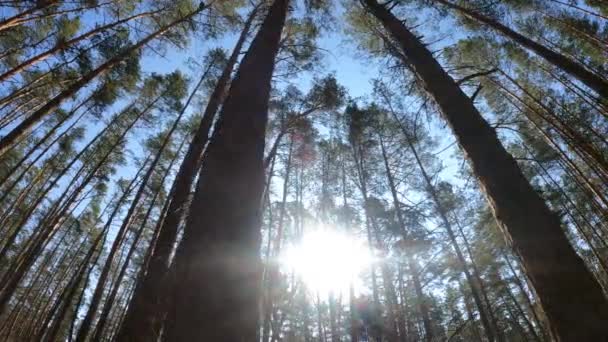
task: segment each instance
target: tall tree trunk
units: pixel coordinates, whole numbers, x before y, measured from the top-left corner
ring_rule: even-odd
[[[340,335],[338,332],[338,328],[336,304],[335,295],[331,291],[328,298],[329,315],[330,335],[330,342],[337,342],[341,341]]]
[[[449,220],[447,211],[441,201],[430,176],[426,170],[413,143],[413,138],[400,123],[399,125],[405,137],[407,146],[412,153],[426,185],[426,189],[430,196],[435,206],[436,211],[441,220],[456,254],[459,266],[469,285],[473,298],[478,309],[484,330],[489,341],[494,341],[496,337],[494,333],[498,331],[492,326],[485,309],[478,289],[474,281],[462,252],[451,224]],[[392,195],[396,200],[397,192],[394,180],[389,166],[387,154],[383,138],[379,135],[380,145]],[[398,119],[393,110],[390,110],[397,121]],[[398,217],[402,214],[398,213]],[[498,334],[500,340],[500,334]]]
[[[97,250],[102,248],[107,238],[107,233],[114,219],[122,208],[122,204],[126,202],[131,192],[135,187],[140,175],[146,167],[149,160],[146,160],[140,168],[118,200],[114,208],[108,218],[101,232],[93,243],[84,260],[78,273],[79,277],[70,286],[70,290],[67,295],[71,299],[76,293],[79,284],[84,281],[83,287],[75,304],[75,308],[72,319],[68,319],[70,326],[68,333],[68,341],[72,341],[72,337],[80,307],[84,297],[87,288],[89,288],[88,284],[88,280],[102,254],[100,249],[88,268],[89,262]],[[56,330],[51,330],[50,337],[57,333],[63,317],[67,312],[67,307],[68,303],[65,303],[56,322],[56,326],[51,327]],[[47,341],[52,341],[55,339],[51,338]]]
[[[185,142],[185,139],[183,139],[175,154],[162,176],[159,187],[155,191],[137,232],[133,238],[131,245],[116,281],[114,287],[109,294],[99,319],[97,323],[95,333],[92,341],[101,341],[106,324],[107,324],[110,311],[114,305],[115,301],[121,282],[125,275],[133,254],[137,248],[140,239],[145,229],[149,219],[155,206],[156,201],[162,189],[169,174],[173,168],[173,166]],[[182,114],[188,106],[189,100],[183,107]],[[192,96],[197,92],[198,84],[193,91]],[[146,267],[145,263],[140,267]],[[167,138],[170,138],[171,134],[169,134]],[[179,123],[178,119],[175,123]]]
[[[73,178],[71,183],[67,186],[63,196],[57,199],[45,217],[50,218],[51,224],[46,224],[47,220],[42,220],[45,224],[30,239],[20,258],[14,264],[10,273],[4,276],[1,283],[3,287],[0,293],[0,313],[4,310],[6,304],[15,290],[19,282],[24,276],[26,272],[35,260],[37,256],[38,251],[40,251],[47,239],[57,231],[57,219],[61,219],[61,215],[57,215],[52,219],[52,213],[58,208],[62,198],[66,195],[69,189],[80,173],[79,171]],[[92,169],[73,193],[77,194],[85,188],[88,183],[92,180],[97,171],[107,160],[115,149],[130,130],[142,116],[154,107],[160,97],[159,95],[156,99],[146,106],[129,124],[121,133],[120,137],[114,141],[111,147],[100,160]],[[44,191],[45,196],[57,183],[88,148],[100,136],[99,134],[77,155],[70,162]],[[26,216],[20,221],[19,228],[23,228],[33,210],[32,208]],[[106,130],[110,126],[103,128],[102,132]],[[65,204],[63,210],[67,210]]]
[[[521,45],[525,47],[552,64],[573,76],[590,88],[594,90],[604,101],[608,99],[608,81],[597,75],[571,59],[540,44],[518,33],[506,26],[491,18],[482,15],[474,11],[458,5],[446,0],[432,0],[436,2],[458,11],[463,14],[472,19],[487,25],[497,31]]]
[[[570,2],[568,2],[560,0],[547,0],[561,5],[562,5],[581,12],[607,20],[608,20],[608,16],[607,16],[597,13],[576,5]]]
[[[202,82],[203,77],[196,86],[192,94],[180,112],[162,141],[161,145],[155,155],[149,168],[143,178],[142,184],[135,195],[130,208],[126,215],[114,241],[113,245],[107,258],[106,263],[101,273],[89,308],[76,338],[77,342],[85,341],[90,329],[97,311],[98,306],[105,289],[105,283],[109,273],[113,261],[114,255],[120,246],[130,224],[139,202],[143,196],[149,180],[153,174],[166,148],[171,141],[172,136],[179,124],[184,114],[189,103],[197,89]]]
[[[137,43],[122,51],[95,69],[83,76],[40,108],[30,115],[4,136],[0,140],[0,156],[4,154],[11,145],[13,144],[33,126],[58,107],[66,100],[72,97],[81,89],[86,86],[95,78],[109,71],[124,60],[132,55],[145,45],[174,27],[188,20],[206,8],[201,5],[198,9],[162,27]]]
[[[159,308],[160,302],[164,297],[161,293],[166,283],[165,277],[169,269],[173,247],[177,239],[178,229],[187,211],[186,208],[194,179],[200,166],[204,148],[207,142],[210,129],[219,108],[225,97],[233,70],[250,30],[258,9],[257,7],[250,13],[231,55],[211,95],[200,123],[176,176],[175,189],[170,199],[169,207],[165,218],[160,229],[159,235],[153,248],[149,263],[140,287],[136,288],[123,323],[117,335],[119,340],[130,341],[146,341],[157,338],[159,331],[159,315],[164,315],[167,306]]]
[[[431,322],[428,307],[419,276],[418,266],[412,256],[407,251],[408,255],[406,256],[409,268],[411,273],[414,286],[416,293],[419,309],[422,319],[425,331],[425,339],[430,342],[432,342],[434,337],[434,333]],[[383,142],[381,142],[381,146],[383,158],[385,165],[385,169],[388,181],[397,218],[402,234],[402,239],[405,241],[409,239],[408,233],[407,235],[405,220],[401,211],[395,183],[393,179],[392,173],[389,167],[385,149],[384,148]]]
[[[10,168],[0,180],[0,186],[10,179],[10,178],[27,160],[33,154],[55,133],[57,129],[70,119],[72,114],[86,102],[85,100],[67,116],[62,120],[61,120],[55,125],[24,154],[22,158]],[[0,199],[0,203],[4,202],[5,198],[22,179],[26,175],[30,168],[34,166],[39,159],[58,141],[69,133],[74,126],[87,114],[88,110],[84,110],[62,133],[59,134],[27,165],[10,185],[6,189]]]
[[[501,252],[511,273],[515,283],[519,290],[520,294],[524,299],[526,303],[528,309],[538,327],[542,334],[544,340],[549,340],[549,336],[547,336],[547,330],[544,325],[544,321],[539,316],[533,303],[528,294],[519,276],[515,270],[512,264],[510,259],[505,251],[501,249]]]
[[[260,215],[264,186],[263,158],[271,81],[280,40],[288,9],[288,0],[275,0],[251,45],[241,63],[221,111],[217,128],[209,145],[190,210],[182,241],[175,255],[176,278],[172,295],[174,302],[166,331],[168,340],[180,342],[196,340],[251,341],[257,340],[258,332],[261,268],[259,252],[260,244]]]
[[[366,221],[366,232],[368,245],[371,254],[374,245],[373,241],[372,226],[377,232],[375,225],[375,220],[370,222],[372,219],[368,204],[369,202],[367,187],[367,181],[364,170],[364,160],[362,151],[356,142],[351,142],[353,156],[356,166],[356,174],[358,179],[360,192],[363,198],[365,219]],[[375,308],[380,308],[379,291],[377,282],[376,267],[373,263],[370,266],[370,271],[372,286],[372,296]],[[381,341],[383,333],[381,330],[375,329],[371,333],[377,340]]]
[[[550,210],[522,173],[517,164],[500,143],[495,132],[476,109],[472,102],[445,71],[421,41],[413,34],[389,11],[375,0],[363,0],[369,9],[400,44],[408,63],[425,88],[435,100],[445,119],[451,127],[486,195],[498,224],[508,240],[521,257],[531,281],[539,297],[541,304],[551,323],[553,333],[559,341],[584,340],[600,340],[608,335],[608,304],[599,285],[570,244],[562,229],[559,217]]]
[[[349,288],[349,317],[350,327],[349,325],[350,341],[353,342],[359,342],[358,323],[356,318],[355,309],[355,305],[354,300],[355,302],[354,287],[351,281]]]
[[[264,280],[266,285],[263,304],[262,342],[267,342],[269,335],[271,323],[272,313],[274,309],[274,297],[277,293],[277,283],[280,277],[278,265],[271,263],[267,263],[265,273],[269,276]],[[283,237],[284,225],[286,210],[286,205],[289,187],[289,182],[291,173],[294,138],[292,134],[290,141],[287,159],[285,166],[285,171],[283,177],[282,199],[277,224],[277,234],[274,243],[274,247],[268,259],[273,256],[277,257],[280,255]]]

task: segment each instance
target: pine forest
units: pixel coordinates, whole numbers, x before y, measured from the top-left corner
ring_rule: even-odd
[[[608,342],[608,0],[0,0],[0,342],[196,341],[259,342]]]

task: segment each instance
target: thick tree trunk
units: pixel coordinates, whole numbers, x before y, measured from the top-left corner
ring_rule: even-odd
[[[153,248],[148,269],[142,281],[141,287],[136,290],[124,322],[119,332],[119,339],[133,341],[139,340],[143,341],[148,340],[148,332],[156,338],[159,332],[159,316],[164,316],[164,309],[160,309],[158,300],[165,296],[160,293],[164,287],[165,281],[164,277],[169,269],[170,258],[178,232],[178,227],[186,211],[185,207],[187,203],[192,183],[196,174],[211,124],[225,93],[232,70],[245,40],[253,17],[253,13],[246,25],[236,46],[213,92],[202,120],[176,177],[175,189],[172,193],[167,214],[159,230],[159,235]]]
[[[206,7],[202,6],[196,10],[187,15],[164,26],[132,46],[122,51],[95,69],[83,76],[40,108],[26,118],[5,136],[0,139],[0,156],[4,154],[11,145],[13,144],[32,127],[68,99],[75,95],[81,89],[87,85],[95,78],[107,72],[147,44],[159,36],[165,33],[175,26],[188,20],[202,11]]]
[[[117,335],[118,339],[124,341],[145,341],[156,338],[159,332],[160,316],[165,315],[166,305],[159,307],[160,301],[165,298],[161,293],[166,284],[165,277],[169,269],[170,259],[173,252],[173,247],[177,239],[178,229],[184,217],[193,182],[200,164],[211,126],[227,91],[232,73],[257,12],[257,7],[249,16],[243,28],[231,55],[210,97],[198,129],[187,151],[176,177],[175,190],[171,196],[168,210],[155,245],[149,248],[153,248],[149,263],[140,287],[136,289],[124,320]]]
[[[552,64],[568,73],[596,92],[604,100],[608,100],[608,81],[597,75],[571,59],[548,48],[518,33],[506,26],[491,18],[482,15],[474,11],[458,5],[446,0],[432,0],[436,2],[458,11],[463,14],[472,19],[485,24],[521,45],[525,47]]]
[[[498,224],[506,238],[521,257],[527,273],[538,295],[542,306],[550,320],[553,333],[559,341],[603,340],[608,334],[608,305],[599,285],[570,244],[562,229],[558,216],[552,212],[523,175],[517,164],[500,143],[495,132],[476,109],[472,102],[444,70],[424,44],[384,7],[374,0],[364,0],[370,10],[399,43],[409,64],[424,87],[435,100],[445,119],[451,127],[471,164],[472,169],[485,193]]]
[[[241,64],[223,106],[214,136],[210,144],[204,161],[182,240],[175,257],[176,277],[173,290],[174,303],[166,331],[168,340],[179,342],[196,340],[249,341],[257,340],[258,330],[261,271],[259,251],[260,245],[260,212],[264,186],[263,158],[271,79],[282,30],[286,19],[288,8],[288,0],[275,0]]]

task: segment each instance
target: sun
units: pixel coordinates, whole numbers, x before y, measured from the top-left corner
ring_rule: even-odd
[[[309,290],[315,293],[326,295],[330,293],[348,293],[351,284],[358,290],[362,287],[360,274],[369,268],[374,258],[368,246],[361,240],[330,227],[321,227],[309,231],[297,242],[287,247],[280,258],[280,263],[285,270],[294,272],[304,283]]]

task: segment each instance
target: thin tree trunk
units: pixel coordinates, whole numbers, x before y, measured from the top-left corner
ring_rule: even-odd
[[[0,139],[0,156],[4,154],[11,145],[15,143],[17,139],[24,135],[29,129],[58,107],[66,100],[73,96],[95,78],[109,71],[117,65],[154,39],[170,30],[172,28],[188,20],[207,7],[201,5],[198,9],[164,26],[132,46],[127,49],[120,52],[115,56],[82,77],[29,116],[13,129]]]
[[[360,147],[355,142],[351,142],[352,152],[356,167],[356,174],[358,179],[360,192],[363,198],[365,219],[366,221],[366,232],[368,245],[371,254],[374,245],[372,235],[373,237],[371,225],[375,225],[375,221],[370,222],[372,216],[367,205],[369,202],[367,187],[367,181],[364,170],[364,158]],[[372,286],[372,297],[374,302],[375,308],[380,308],[379,294],[376,271],[376,266],[372,263],[370,266],[370,271]],[[371,331],[372,334],[377,340],[382,341],[382,331]]]
[[[50,224],[45,224],[42,229],[38,230],[38,234],[30,238],[28,243],[21,254],[23,257],[19,258],[12,269],[3,279],[2,283],[3,287],[0,293],[0,313],[4,310],[6,304],[15,290],[19,282],[23,277],[28,269],[35,260],[37,254],[49,237],[53,235],[57,227],[57,218],[61,219],[61,215],[55,217]],[[74,192],[73,194],[77,194],[84,189],[89,182],[93,179],[96,172],[107,160],[114,150],[139,119],[153,107],[160,98],[159,96],[142,110],[135,119],[131,121],[111,147],[102,158],[92,169]],[[48,193],[55,185],[59,180],[63,176],[88,148],[100,135],[97,135],[62,171],[44,191],[44,194]],[[47,213],[46,218],[50,218],[53,211],[58,208],[62,198],[66,195],[68,190],[77,178],[78,173],[73,178],[71,183],[67,186],[63,196],[55,201],[55,205]],[[27,220],[32,213],[36,204],[20,222],[19,228],[24,227]],[[37,201],[39,204],[44,195]],[[41,222],[45,222],[44,218]]]
[[[587,14],[601,18],[605,20],[608,20],[608,16],[605,16],[588,10],[579,6],[574,5],[574,4],[559,0],[547,0],[567,7],[568,7],[575,10],[580,11],[586,14]]]
[[[489,341],[494,341],[496,337],[494,332],[498,333],[495,326],[493,327],[484,307],[479,291],[468,268],[466,261],[457,240],[451,224],[448,218],[448,214],[436,191],[435,187],[422,162],[415,147],[412,142],[412,137],[404,128],[400,123],[400,127],[405,135],[406,143],[412,153],[425,182],[427,190],[435,206],[435,208],[447,233],[453,248],[456,253],[460,268],[468,283],[474,300],[479,312],[481,321],[487,337]],[[390,169],[383,139],[379,134],[380,145],[392,195],[397,206],[397,192],[393,178]],[[397,208],[398,217],[401,215]],[[501,341],[500,333],[497,338]],[[391,110],[396,119],[395,113]]]
[[[474,11],[450,2],[446,0],[432,0],[452,9],[459,11],[468,17],[485,24],[523,46],[529,49],[552,64],[563,70],[579,80],[597,93],[604,100],[608,99],[608,81],[602,78],[571,59],[548,48],[522,35],[493,19],[482,15]]]
[[[156,167],[161,159],[163,153],[170,142],[173,134],[177,128],[184,114],[189,103],[193,96],[191,95],[184,107],[180,112],[162,141],[161,145],[155,155],[149,168],[144,176],[139,189],[134,198],[127,214],[123,220],[122,224],[118,231],[117,235],[109,254],[105,265],[100,276],[90,305],[76,338],[76,342],[83,342],[86,340],[102,296],[105,289],[105,283],[109,273],[115,254],[123,240],[127,229],[131,223],[133,216],[140,201],[143,196],[149,180],[154,172]],[[199,82],[193,92],[194,94],[202,82],[203,77]]]
[[[109,315],[112,308],[121,283],[131,260],[131,258],[136,249],[140,239],[154,208],[156,201],[173,166],[185,141],[183,140],[165,171],[160,182],[160,184],[152,197],[151,202],[146,212],[129,250],[124,263],[117,278],[116,283],[114,287],[109,294],[101,314],[98,320],[94,336],[92,340],[93,342],[100,341]],[[182,113],[188,107],[188,103],[185,104]],[[196,94],[196,87],[192,92]],[[169,134],[167,138],[170,138],[171,134]],[[145,263],[142,267],[146,267]],[[178,123],[179,119],[175,121]]]
[[[599,285],[570,244],[562,229],[559,217],[551,211],[525,178],[515,161],[502,146],[494,131],[484,119],[467,96],[434,58],[429,50],[395,17],[384,7],[374,0],[363,0],[371,11],[399,43],[410,65],[424,87],[434,98],[444,117],[452,128],[486,195],[498,224],[504,234],[521,257],[543,307],[551,323],[553,333],[559,341],[582,340],[600,340],[608,335],[608,305]]]
[[[330,341],[333,342],[338,342],[341,340],[338,332],[337,323],[338,325],[336,314],[337,316],[336,307],[336,303],[335,298],[333,293],[330,293],[328,299],[330,327]]]
[[[418,304],[422,319],[425,331],[425,339],[430,342],[432,342],[434,337],[434,333],[431,322],[425,294],[423,293],[417,263],[407,251],[408,255],[406,256],[412,277],[413,282],[416,293]],[[395,183],[389,166],[384,147],[383,142],[381,142],[381,146],[385,169],[391,192],[394,207],[399,225],[401,228],[402,239],[406,242],[409,238],[406,228],[405,220],[400,209],[400,203],[398,197]]]
[[[43,149],[20,173],[10,184],[4,191],[4,192],[0,198],[0,203],[2,203],[12,191],[21,181],[27,174],[30,169],[35,166],[39,159],[43,157],[54,145],[58,141],[68,134],[71,130],[88,111],[85,111],[69,126]],[[0,181],[0,185],[4,184],[20,167],[37,148],[41,146],[43,142],[51,136],[53,132],[48,132],[35,146],[30,149],[30,152],[26,153],[20,161],[10,169],[4,177]],[[62,122],[57,124],[60,125],[64,123]],[[52,130],[56,130],[54,126]],[[17,204],[17,201],[13,202]]]
[[[58,2],[57,0],[41,0],[36,3],[38,4],[22,12],[16,14],[11,17],[4,19],[0,22],[0,32],[1,32],[10,28],[21,24],[26,17],[36,12],[52,5]]]
[[[95,35],[99,33],[128,22],[137,19],[153,15],[160,12],[160,10],[154,11],[146,12],[131,16],[106,25],[101,26],[87,32],[66,42],[61,42],[57,44],[52,48],[48,50],[30,58],[0,75],[0,83],[17,74],[29,67],[31,67],[44,60],[72,46],[77,43]]]
[[[359,342],[358,326],[358,322],[356,320],[355,310],[355,306],[354,301],[355,301],[354,288],[351,281],[349,288],[349,308],[350,328],[349,326],[350,340],[352,342]]]
[[[283,180],[282,199],[277,223],[277,234],[271,256],[276,256],[280,255],[283,237],[284,225],[284,221],[286,213],[286,204],[288,193],[288,189],[292,165],[292,159],[294,140],[292,135],[290,142]],[[271,319],[273,308],[273,298],[276,294],[276,286],[279,281],[279,275],[278,265],[268,263],[268,278],[266,282],[266,292],[264,303],[264,311],[262,335],[262,341],[264,342],[268,341]]]

